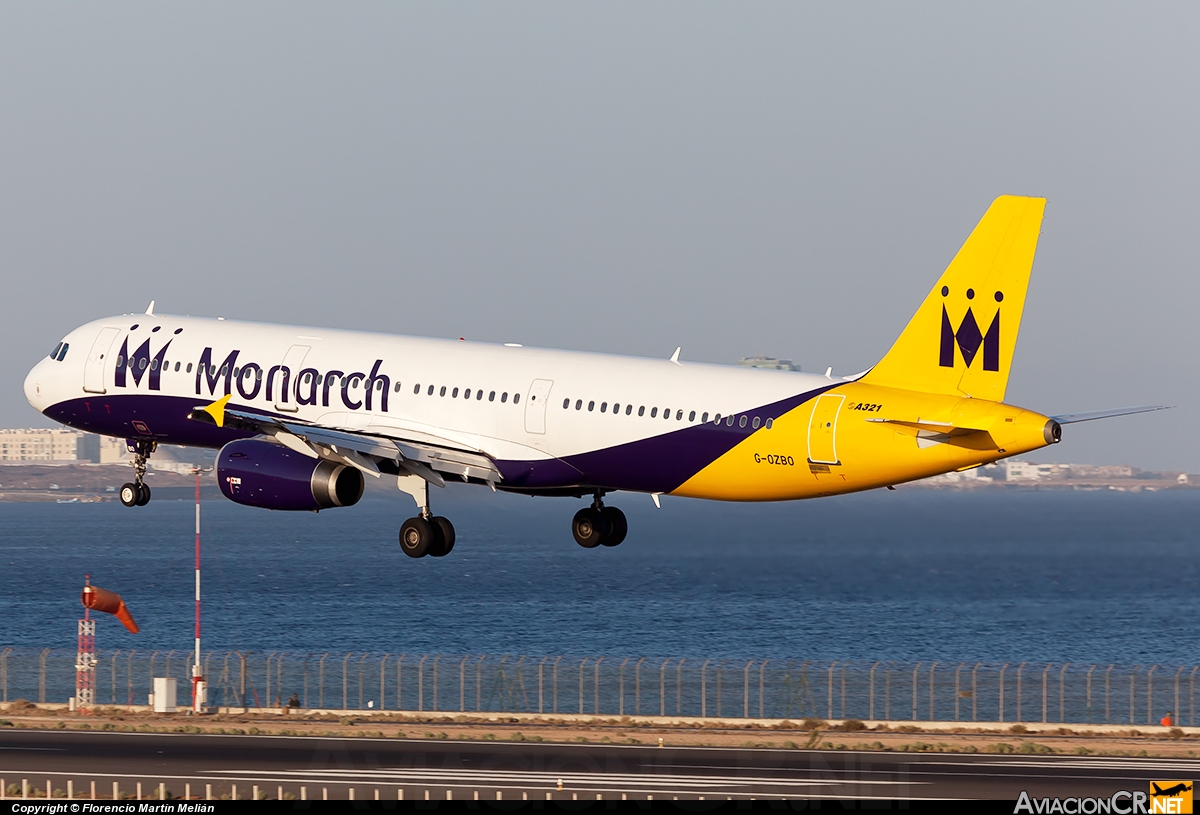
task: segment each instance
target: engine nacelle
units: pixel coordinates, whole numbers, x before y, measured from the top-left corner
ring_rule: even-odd
[[[256,439],[231,441],[219,451],[216,470],[220,489],[227,498],[239,504],[276,510],[308,511],[355,505],[364,492],[364,480],[361,472],[355,468],[325,460],[315,460],[275,443]]]

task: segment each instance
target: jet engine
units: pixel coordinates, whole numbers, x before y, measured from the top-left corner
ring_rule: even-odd
[[[355,505],[365,491],[362,472],[352,467],[326,460],[313,459],[275,443],[256,438],[229,442],[219,452],[216,470],[220,489],[227,498],[239,504],[275,510],[309,511]]]

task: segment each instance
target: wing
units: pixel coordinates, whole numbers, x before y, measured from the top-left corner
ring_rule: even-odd
[[[1139,406],[1109,410],[1057,415],[1049,417],[1061,424],[1068,424],[1134,414],[1170,409],[1172,406],[1154,405]]]
[[[396,466],[385,465],[389,471],[414,474],[438,486],[445,486],[444,476],[481,481],[493,487],[503,479],[492,458],[482,451],[430,434],[381,428],[370,431],[329,428],[291,419],[225,408],[230,398],[226,396],[208,405],[198,406],[189,414],[189,419],[258,432],[271,438],[289,448],[314,459],[327,459],[347,464],[375,477],[381,476],[380,466],[386,462]]]

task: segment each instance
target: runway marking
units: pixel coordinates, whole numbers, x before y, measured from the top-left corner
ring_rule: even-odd
[[[66,748],[29,747],[0,747],[0,750],[18,751],[22,752],[39,751],[46,751],[67,752]]]
[[[103,778],[120,780],[149,778],[163,781],[196,782],[212,781],[225,782],[246,782],[299,784],[304,783],[322,783],[339,786],[366,786],[372,783],[371,779],[330,781],[318,777],[302,775],[284,778],[268,775],[219,776],[200,773],[187,775],[160,773],[104,773],[72,771],[17,771],[45,777]],[[484,784],[424,778],[417,781],[403,782],[374,781],[378,786],[397,787],[437,786],[442,789],[494,789],[518,791],[557,792],[556,783],[544,786],[524,784]],[[696,788],[653,787],[648,789],[632,789],[619,786],[567,785],[567,777],[563,776],[565,791],[611,793],[626,791],[637,793],[672,794],[688,796],[698,793]],[[929,800],[968,801],[973,799],[960,798],[920,797],[890,794],[865,795],[854,794],[855,800]],[[846,792],[791,792],[790,796],[812,799],[846,800]],[[729,791],[738,798],[783,798],[789,796],[770,790],[757,789],[743,792]]]
[[[748,776],[701,776],[691,775],[596,773],[502,770],[453,770],[437,768],[322,769],[304,770],[261,770],[240,768],[207,770],[212,773],[253,775],[270,774],[296,778],[316,776],[341,779],[359,778],[383,781],[390,779],[443,779],[511,783],[518,780],[528,783],[554,786],[560,778],[566,784],[596,783],[650,786],[666,783],[693,785],[699,787],[737,787],[755,785],[787,787],[808,786],[832,786],[850,784],[893,785],[907,783],[902,781],[828,778],[809,779]]]

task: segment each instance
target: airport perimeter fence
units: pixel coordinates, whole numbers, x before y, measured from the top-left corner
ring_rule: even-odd
[[[370,710],[461,714],[514,713],[762,719],[849,719],[906,722],[983,722],[1156,725],[1170,712],[1176,725],[1196,725],[1196,681],[1200,666],[1010,662],[1006,663],[781,660],[378,653],[208,651],[203,654],[203,672],[209,684],[208,705],[252,709],[285,707],[294,693],[301,709]],[[97,706],[146,705],[155,677],[176,677],[180,705],[190,700],[191,651],[98,651],[94,693]],[[71,650],[0,648],[0,701],[66,702],[74,694],[76,654]]]

